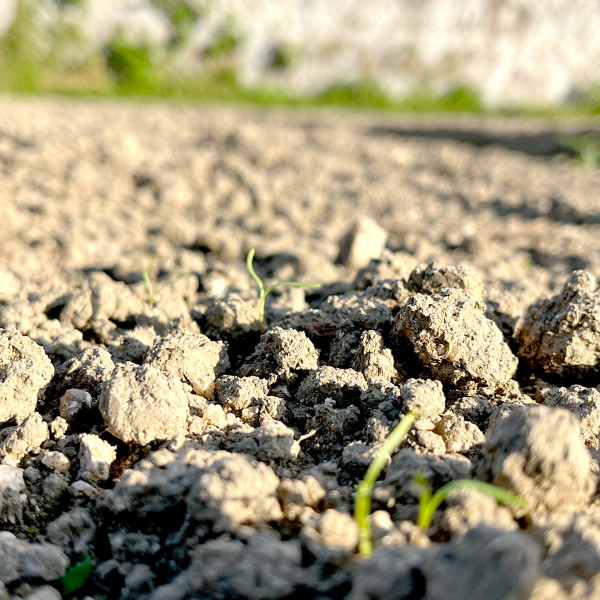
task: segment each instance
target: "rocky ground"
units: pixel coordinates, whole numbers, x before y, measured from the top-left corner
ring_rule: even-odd
[[[0,576],[0,598],[53,599],[75,587],[74,565],[90,565],[91,573],[71,597],[146,599],[222,598],[475,599],[592,600],[600,595],[600,505],[597,498],[600,461],[600,236],[600,171],[575,165],[562,144],[561,132],[598,128],[598,123],[564,123],[464,117],[415,118],[162,106],[1,99],[0,104]],[[373,556],[366,559],[357,553],[358,529],[352,516],[357,484],[393,427],[411,409],[419,417],[373,489]],[[421,489],[414,478],[425,475],[434,489],[459,478],[489,482],[520,495],[528,506],[511,509],[476,491],[451,493],[425,532],[415,526]],[[292,280],[321,283],[319,288],[278,288],[267,298],[265,333],[260,332],[257,287],[244,266],[246,254],[254,246],[256,271],[269,283]],[[145,286],[142,271],[148,266],[156,303]]]

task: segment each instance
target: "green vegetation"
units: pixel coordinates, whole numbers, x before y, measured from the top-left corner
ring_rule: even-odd
[[[261,335],[265,331],[264,322],[264,310],[266,297],[273,289],[280,287],[294,287],[315,288],[320,286],[320,284],[312,283],[288,282],[279,282],[272,285],[265,289],[263,281],[256,273],[253,266],[253,260],[255,252],[253,248],[248,253],[246,263],[248,271],[258,285],[260,294],[259,307],[259,318]]]
[[[154,5],[161,9],[163,13],[167,16],[173,27],[172,45],[176,47],[185,41],[191,32],[193,27],[197,21],[203,16],[194,3],[187,0],[151,0]]]
[[[592,168],[600,168],[600,132],[594,133],[590,132],[585,134],[578,134],[564,135],[560,137],[560,142],[574,153],[576,162],[585,167]]]
[[[141,40],[133,41],[122,32],[118,34],[100,52],[74,24],[73,15],[85,12],[87,0],[55,0],[59,19],[48,29],[43,30],[39,0],[19,0],[15,20],[0,42],[0,90],[13,93],[48,93],[98,97],[123,96],[141,98],[163,98],[218,102],[243,102],[256,104],[310,107],[332,107],[411,112],[467,111],[488,114],[512,114],[556,117],[600,114],[600,83],[585,90],[570,104],[563,107],[523,107],[489,110],[477,89],[459,83],[447,93],[439,94],[424,86],[401,98],[390,96],[375,79],[369,77],[353,82],[341,82],[315,95],[307,96],[289,93],[280,88],[245,87],[238,76],[238,58],[245,41],[234,19],[227,19],[199,55],[199,71],[191,75],[180,68],[181,50],[196,24],[207,16],[211,2],[200,3],[194,0],[151,0],[153,4],[165,14],[171,25],[171,37],[164,48]],[[282,41],[272,49],[267,66],[273,74],[295,67],[302,61],[302,49]],[[584,164],[596,163],[596,155],[587,150],[580,153]]]
[[[122,35],[118,35],[108,44],[105,50],[106,60],[106,65],[121,92],[132,92],[146,94],[158,93],[162,86],[162,78],[157,58],[157,50],[148,44],[136,45],[129,44]]]
[[[359,553],[364,557],[369,557],[372,552],[372,534],[369,519],[371,508],[371,493],[374,485],[394,450],[401,443],[408,433],[416,418],[415,412],[408,412],[400,421],[382,445],[378,453],[370,465],[362,481],[358,484],[354,515],[359,529]]]
[[[431,112],[454,111],[485,112],[485,107],[479,92],[467,86],[457,86],[447,93],[440,96],[426,90],[414,92],[403,99],[395,99],[389,96],[374,79],[366,79],[350,84],[333,86],[316,98],[316,104],[362,108],[407,111],[422,111]]]
[[[462,479],[453,481],[443,486],[433,494],[427,478],[421,473],[417,473],[415,477],[415,482],[421,487],[422,492],[419,498],[419,511],[417,519],[417,525],[424,531],[430,528],[434,513],[437,509],[445,500],[448,494],[454,490],[461,489],[473,489],[488,495],[505,504],[512,505],[516,507],[523,508],[527,507],[527,502],[521,497],[495,485],[475,480]]]
[[[295,65],[300,61],[302,53],[301,48],[292,44],[286,43],[284,42],[272,48],[268,63],[269,68],[283,71]]]
[[[66,571],[65,575],[58,580],[60,590],[63,596],[69,595],[82,587],[90,576],[92,569],[92,563],[89,556],[85,556],[82,560],[71,567]]]
[[[159,295],[162,290],[175,284],[182,279],[190,275],[189,271],[184,273],[173,279],[166,282],[155,290],[150,276],[150,270],[157,259],[155,256],[148,265],[141,270],[147,296],[147,300],[150,306],[153,307],[159,299]]]
[[[383,443],[379,451],[371,463],[362,481],[358,484],[354,515],[359,529],[359,540],[358,547],[360,555],[366,558],[372,554],[372,535],[369,520],[371,509],[371,495],[373,487],[392,454],[404,439],[410,430],[417,416],[412,410],[403,417]],[[419,471],[415,476],[415,481],[422,490],[419,499],[419,510],[416,524],[424,531],[430,527],[434,513],[444,501],[450,492],[457,489],[474,489],[490,496],[503,503],[525,508],[527,504],[521,497],[508,491],[491,484],[479,481],[462,479],[453,481],[443,486],[433,494],[427,478]]]
[[[8,91],[31,92],[41,91],[44,86],[43,74],[45,69],[40,48],[36,42],[38,35],[35,25],[37,8],[33,1],[22,1],[18,3],[14,21],[0,42],[0,85],[2,89]]]
[[[205,57],[214,59],[222,57],[231,57],[234,51],[240,47],[242,43],[242,39],[237,33],[235,29],[235,25],[232,19],[228,19],[224,25],[220,29],[212,43],[204,49],[204,55]]]

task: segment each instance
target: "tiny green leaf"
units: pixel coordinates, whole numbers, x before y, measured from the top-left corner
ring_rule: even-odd
[[[474,489],[496,499],[496,500],[505,504],[523,508],[527,506],[527,502],[521,497],[500,487],[488,483],[475,480],[461,479],[450,482],[441,487],[436,493],[432,495],[430,486],[427,480],[422,473],[417,473],[414,480],[423,487],[423,492],[419,500],[419,511],[417,519],[417,525],[424,531],[428,529],[431,525],[434,513],[450,492],[456,489]]]
[[[92,563],[89,556],[85,556],[83,559],[68,569],[64,575],[59,580],[61,590],[63,595],[67,595],[77,590],[83,586],[90,575],[92,570]]]

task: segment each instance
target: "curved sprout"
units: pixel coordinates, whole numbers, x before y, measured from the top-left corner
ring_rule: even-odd
[[[246,265],[249,273],[256,282],[259,288],[260,297],[259,304],[259,314],[260,330],[261,334],[265,332],[264,321],[264,317],[265,301],[268,294],[274,289],[278,287],[296,287],[313,288],[320,287],[320,284],[314,283],[286,282],[280,282],[272,285],[265,289],[264,283],[254,270],[253,261],[255,251],[253,247],[248,253],[246,260]]]

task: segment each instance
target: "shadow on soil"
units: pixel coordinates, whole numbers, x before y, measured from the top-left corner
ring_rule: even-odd
[[[472,129],[445,127],[432,128],[418,127],[374,127],[369,130],[370,135],[392,135],[441,140],[450,140],[468,144],[478,147],[497,146],[534,156],[551,156],[559,154],[565,154],[569,156],[575,156],[576,152],[573,147],[565,143],[564,136],[583,136],[598,133],[590,128],[567,131],[551,130],[533,134],[509,133],[503,135],[492,132]]]

